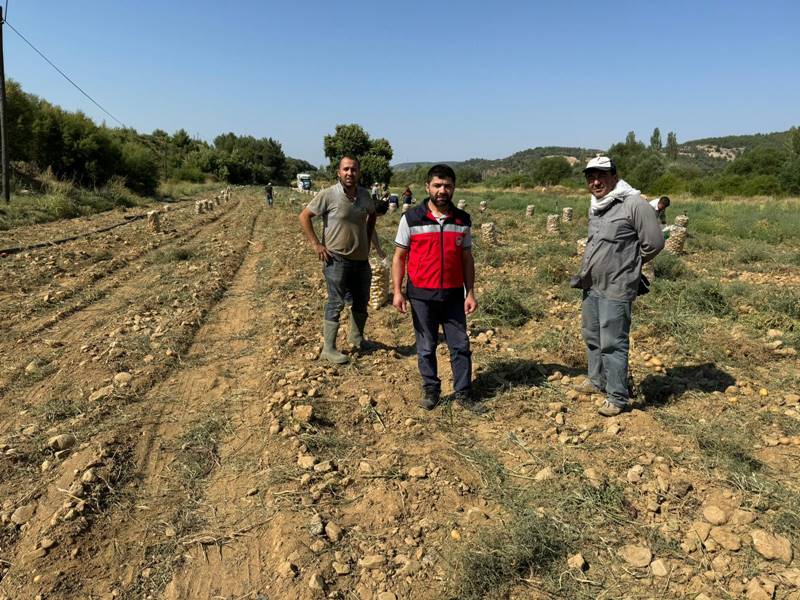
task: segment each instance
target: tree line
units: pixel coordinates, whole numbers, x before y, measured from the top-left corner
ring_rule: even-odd
[[[286,156],[279,142],[271,138],[258,138],[227,133],[217,136],[212,144],[192,137],[182,128],[171,135],[159,128],[147,135],[130,128],[112,128],[98,124],[81,112],[67,111],[33,94],[25,92],[17,82],[7,81],[7,136],[10,161],[26,163],[42,171],[49,170],[57,177],[84,187],[101,187],[114,178],[121,179],[128,188],[142,195],[151,195],[156,192],[159,181],[195,181],[217,180],[237,184],[287,183],[299,172],[317,170],[311,163]]]

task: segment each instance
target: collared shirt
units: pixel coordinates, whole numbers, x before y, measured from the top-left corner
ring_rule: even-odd
[[[321,216],[323,223],[322,244],[331,251],[349,260],[367,260],[369,255],[369,243],[366,224],[368,216],[375,212],[374,204],[367,190],[357,186],[356,198],[352,201],[346,194],[343,185],[339,182],[334,185],[319,192],[307,206],[308,210],[316,216]]]

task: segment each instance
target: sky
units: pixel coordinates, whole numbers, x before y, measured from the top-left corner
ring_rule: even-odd
[[[119,121],[141,132],[187,130],[191,135],[210,142],[222,132],[280,140],[286,155],[324,164],[323,139],[337,124],[358,123],[373,137],[387,137],[394,149],[393,163],[505,157],[526,148],[554,145],[605,149],[634,130],[639,139],[648,140],[654,127],[677,133],[678,142],[702,137],[782,131],[800,123],[800,1],[736,0],[563,2],[486,0],[381,2],[290,1],[120,0],[7,0],[6,20]],[[7,26],[3,30],[6,77],[18,81],[24,89],[68,110],[80,110],[99,122],[116,123],[82,96]]]

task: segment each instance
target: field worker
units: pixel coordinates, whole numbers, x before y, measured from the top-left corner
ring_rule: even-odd
[[[269,207],[273,207],[273,187],[270,181],[265,187],[266,199]]]
[[[370,192],[371,198],[372,196],[373,201],[377,201],[379,197],[380,189],[380,185],[376,182],[374,182],[371,188]]]
[[[654,199],[649,202],[652,208],[656,211],[659,221],[662,225],[666,225],[667,221],[666,213],[666,209],[670,206],[670,198],[667,196],[661,196],[660,198]]]
[[[628,378],[628,354],[632,304],[639,291],[642,264],[653,259],[663,248],[664,240],[656,213],[641,196],[639,192],[618,177],[615,164],[609,157],[599,156],[590,160],[583,171],[591,197],[587,243],[580,272],[572,281],[572,285],[583,290],[582,313],[582,333],[588,350],[588,380],[577,390],[584,393],[605,393],[606,400],[598,412],[603,416],[615,416],[627,409],[629,401]]]
[[[402,195],[404,205],[405,204],[412,204],[413,200],[413,194],[410,188],[410,187],[407,186],[403,192]]]
[[[449,165],[439,164],[429,168],[426,179],[426,189],[429,195],[424,201],[401,217],[396,238],[392,272],[393,288],[393,306],[405,315],[410,300],[416,342],[419,370],[422,377],[423,395],[419,405],[428,410],[434,409],[440,400],[441,382],[437,374],[436,346],[441,325],[449,349],[454,381],[455,401],[475,413],[483,413],[483,407],[475,401],[471,393],[471,353],[466,328],[466,315],[475,312],[477,305],[474,290],[475,269],[471,246],[471,220],[469,214],[456,208],[452,203],[456,179],[455,173]],[[407,298],[402,294],[402,283],[408,267]]]
[[[371,271],[368,260],[370,240],[375,227],[376,217],[374,205],[367,190],[359,186],[360,164],[357,158],[346,156],[340,159],[337,173],[338,183],[319,192],[301,213],[299,218],[303,230],[314,251],[324,264],[323,271],[327,286],[328,298],[325,305],[323,326],[324,346],[320,358],[339,364],[347,362],[347,357],[336,350],[336,339],[339,327],[340,314],[345,305],[345,297],[349,291],[352,298],[349,343],[359,349],[363,343],[370,289]],[[320,216],[323,221],[322,242],[317,237],[311,221],[314,216]]]

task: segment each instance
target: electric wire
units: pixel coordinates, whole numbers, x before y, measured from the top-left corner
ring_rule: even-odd
[[[100,104],[72,80],[43,53],[35,46],[6,19],[5,18],[4,24],[8,25],[14,32],[38,54],[65,79],[102,111],[122,127],[127,127],[118,119]]]

